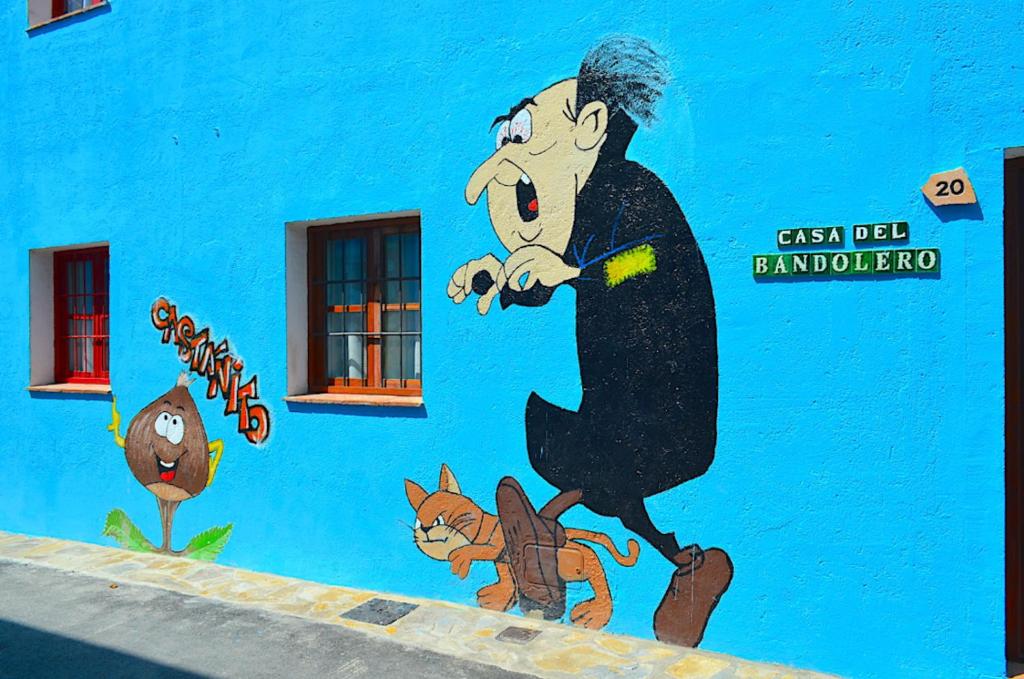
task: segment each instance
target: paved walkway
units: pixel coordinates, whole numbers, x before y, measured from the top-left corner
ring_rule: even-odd
[[[0,533],[0,675],[1,679],[28,677],[346,677],[544,678],[591,677],[671,677],[679,679],[820,679],[826,675],[743,661],[727,656],[665,645],[654,641],[590,631],[453,604],[330,586],[196,561],[52,539]]]

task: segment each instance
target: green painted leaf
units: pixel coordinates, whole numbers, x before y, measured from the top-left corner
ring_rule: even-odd
[[[226,545],[233,529],[233,524],[228,524],[224,526],[215,526],[193,537],[185,548],[183,555],[188,558],[206,561],[214,561]]]
[[[156,548],[147,540],[141,531],[121,509],[114,509],[108,514],[102,535],[111,537],[124,549],[141,552],[156,552]]]

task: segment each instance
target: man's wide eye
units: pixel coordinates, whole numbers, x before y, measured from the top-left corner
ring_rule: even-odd
[[[523,143],[528,142],[532,134],[532,117],[530,113],[527,109],[522,109],[513,117],[510,123],[509,136],[512,143]]]
[[[509,135],[510,125],[510,121],[504,121],[498,129],[496,137],[496,149],[500,149],[511,140]]]

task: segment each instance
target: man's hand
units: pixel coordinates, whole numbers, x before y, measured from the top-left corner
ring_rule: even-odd
[[[495,278],[497,290],[507,286],[514,291],[527,291],[539,282],[543,286],[553,288],[580,275],[580,269],[567,265],[558,254],[542,246],[536,245],[527,245],[515,251],[508,257]]]
[[[501,262],[493,254],[488,254],[481,258],[467,262],[456,270],[449,281],[447,289],[448,295],[456,304],[460,304],[467,299],[473,291],[473,280],[476,275],[485,271],[493,282],[496,279],[501,268]],[[486,315],[494,298],[497,294],[500,288],[492,283],[488,290],[480,294],[477,304],[478,312],[482,315]]]

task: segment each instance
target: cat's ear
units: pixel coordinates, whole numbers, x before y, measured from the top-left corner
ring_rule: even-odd
[[[410,480],[406,479],[405,482],[405,488],[408,500],[413,509],[418,511],[428,494],[421,486]]]
[[[442,464],[440,473],[439,490],[455,494],[461,494],[461,490],[457,481],[454,475],[446,464]]]

